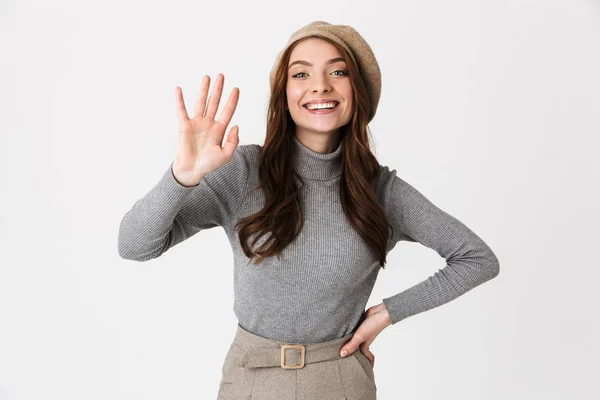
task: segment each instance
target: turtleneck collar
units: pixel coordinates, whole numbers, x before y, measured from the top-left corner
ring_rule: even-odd
[[[295,134],[292,134],[294,140],[296,152],[296,157],[294,165],[297,173],[304,178],[315,180],[329,180],[337,177],[341,175],[341,157],[343,145],[343,140],[341,140],[336,150],[330,153],[319,153],[314,151],[307,147],[299,141]]]

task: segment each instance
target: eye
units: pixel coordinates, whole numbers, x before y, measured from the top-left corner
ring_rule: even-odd
[[[338,76],[344,76],[348,75],[347,71],[343,70],[337,70],[332,73]],[[293,78],[300,78],[303,76],[299,76],[302,74],[307,75],[305,72],[302,72],[292,75]],[[340,72],[342,74],[336,74],[336,73]]]
[[[336,72],[341,72],[344,74],[342,75],[346,75],[348,74],[347,71],[343,70],[336,70],[335,72],[334,70],[334,74]]]

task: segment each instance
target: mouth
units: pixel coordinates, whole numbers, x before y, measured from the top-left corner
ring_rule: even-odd
[[[339,104],[339,102],[330,102],[334,104],[335,105],[331,108],[318,108],[312,109],[308,107],[308,104],[303,105],[303,106],[306,110],[312,114],[328,114],[334,112]]]

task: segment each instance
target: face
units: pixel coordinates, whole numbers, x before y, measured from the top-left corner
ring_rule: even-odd
[[[296,133],[298,137],[309,135],[331,135],[332,137],[338,133],[338,129],[348,123],[352,116],[352,89],[348,72],[348,67],[341,54],[335,46],[324,40],[317,38],[309,38],[299,43],[293,50],[290,56],[286,87],[287,105],[292,118],[296,125]],[[309,103],[334,103],[334,109],[312,110],[307,108]]]

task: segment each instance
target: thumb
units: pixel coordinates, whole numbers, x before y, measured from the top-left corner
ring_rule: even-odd
[[[345,344],[340,350],[340,356],[343,357],[353,353],[359,346],[361,342],[360,343],[359,339],[354,336],[353,336],[350,341]]]
[[[223,146],[226,152],[229,157],[232,157],[239,143],[239,127],[235,124],[229,131],[227,138]]]

